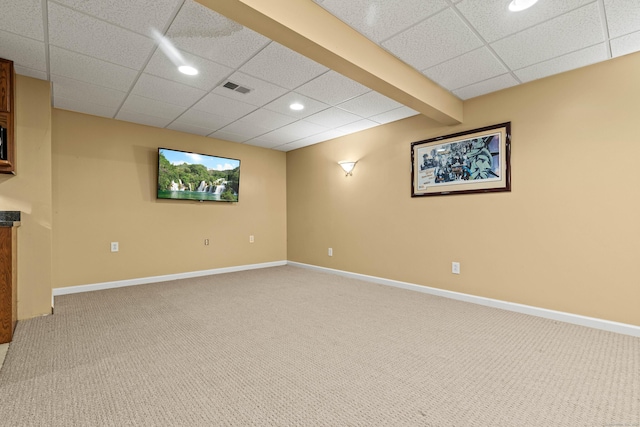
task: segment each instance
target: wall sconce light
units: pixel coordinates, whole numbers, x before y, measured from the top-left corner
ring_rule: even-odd
[[[339,164],[343,169],[345,173],[345,176],[352,176],[352,172],[357,162],[345,161],[340,161]]]

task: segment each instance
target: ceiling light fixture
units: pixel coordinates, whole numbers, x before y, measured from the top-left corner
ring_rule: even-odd
[[[304,105],[300,103],[296,102],[294,103],[293,103],[289,106],[290,108],[291,109],[295,111],[299,111],[304,109]]]
[[[181,65],[183,66],[179,66],[178,69],[181,73],[192,76],[198,74],[198,70],[196,68],[186,65]]]
[[[515,12],[521,11],[527,9],[535,4],[538,0],[512,0],[508,7],[510,11]]]

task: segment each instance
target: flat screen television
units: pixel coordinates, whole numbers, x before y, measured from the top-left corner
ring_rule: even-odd
[[[157,199],[169,199],[224,202],[238,202],[239,196],[240,160],[209,155],[164,148],[158,148]]]

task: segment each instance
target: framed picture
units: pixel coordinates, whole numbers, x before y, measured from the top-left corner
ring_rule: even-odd
[[[510,145],[511,139],[510,122],[500,124],[411,143],[412,171],[412,197],[511,191],[510,166]]]

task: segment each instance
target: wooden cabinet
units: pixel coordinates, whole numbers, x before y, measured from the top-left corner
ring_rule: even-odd
[[[14,93],[15,76],[13,62],[5,59],[0,59],[0,173],[15,173],[15,148],[14,144],[15,134],[15,116]]]
[[[0,344],[11,342],[17,319],[17,276],[16,272],[17,268],[17,245],[16,226],[0,226]]]

